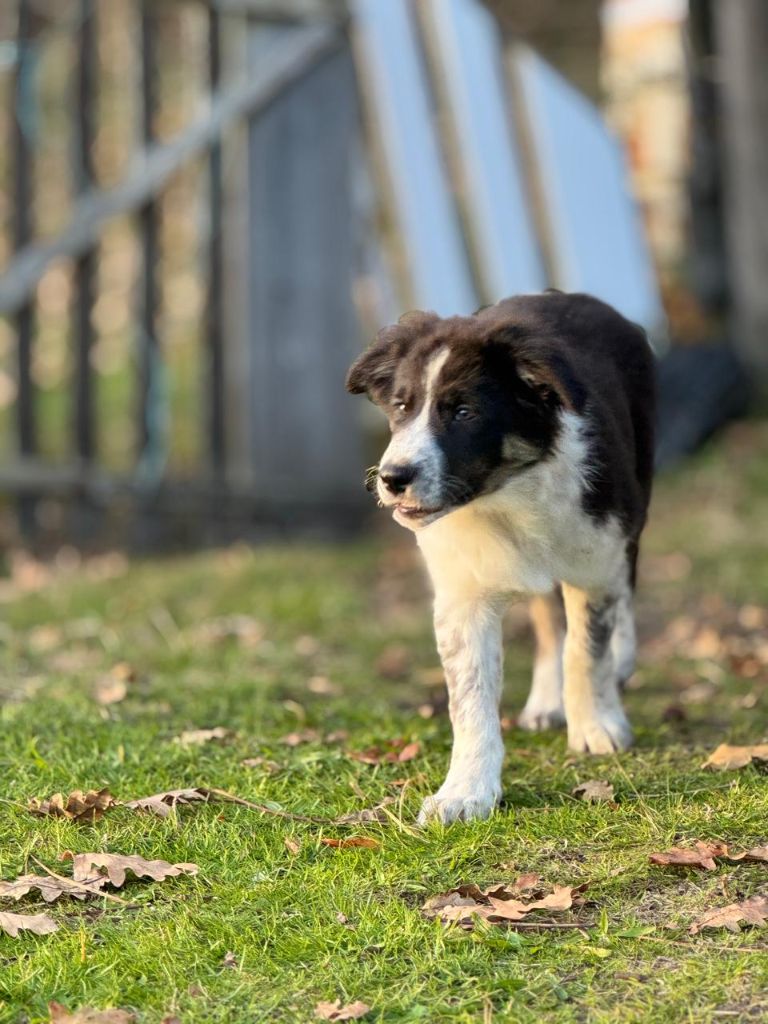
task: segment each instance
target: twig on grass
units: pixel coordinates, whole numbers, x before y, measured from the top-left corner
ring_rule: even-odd
[[[41,868],[50,876],[59,881],[63,882],[69,887],[75,886],[83,891],[93,895],[99,896],[105,899],[127,907],[132,906],[130,902],[99,889],[94,889],[91,883],[85,882],[81,883],[75,881],[71,878],[58,874],[33,855],[30,854],[30,859]]]
[[[247,807],[266,815],[274,816],[289,820],[300,821],[315,824],[336,824],[335,819],[325,817],[305,815],[287,811],[267,805],[250,801],[220,789],[208,787],[199,787],[201,791],[215,796],[224,801]]]

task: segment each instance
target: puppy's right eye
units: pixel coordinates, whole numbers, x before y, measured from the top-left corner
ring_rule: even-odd
[[[394,411],[401,412],[405,412],[407,408],[407,403],[402,400],[395,400],[392,404]]]

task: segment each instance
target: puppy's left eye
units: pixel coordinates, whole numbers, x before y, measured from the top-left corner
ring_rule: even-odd
[[[454,410],[453,419],[458,421],[470,419],[473,415],[473,411],[468,405],[460,405]]]

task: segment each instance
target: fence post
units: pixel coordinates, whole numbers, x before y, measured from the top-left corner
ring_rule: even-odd
[[[75,450],[82,461],[90,463],[95,453],[91,356],[93,341],[92,313],[95,293],[97,249],[89,250],[77,259],[75,270],[75,303],[73,321],[75,363],[74,416]],[[80,0],[77,40],[78,57],[74,103],[74,150],[73,154],[74,186],[77,194],[81,194],[94,185],[94,172],[92,150],[94,138],[94,106],[96,82],[96,32],[95,25],[96,9],[94,0]]]

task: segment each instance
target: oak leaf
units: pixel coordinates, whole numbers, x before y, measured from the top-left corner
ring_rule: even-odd
[[[21,930],[27,930],[39,935],[49,934],[58,930],[58,925],[48,914],[36,914],[32,915],[7,912],[0,911],[0,929],[15,939]]]
[[[195,802],[208,802],[210,795],[207,789],[201,788],[188,788],[184,789],[171,790],[126,802],[124,806],[133,810],[144,811],[154,814],[160,817],[168,817],[177,804],[186,805]]]
[[[604,802],[614,803],[614,786],[610,783],[600,780],[589,780],[574,787],[572,791],[572,795],[585,802],[593,803]]]
[[[721,908],[706,912],[697,918],[688,929],[691,934],[696,934],[706,928],[724,928],[738,933],[740,924],[759,926],[765,925],[768,921],[768,896],[755,895],[743,901],[733,903]]]
[[[320,1019],[331,1021],[346,1021],[359,1019],[370,1012],[371,1007],[361,1001],[356,1001],[343,1007],[339,999],[332,1003],[328,1002],[319,1002],[315,1008],[315,1016]]]
[[[404,739],[398,738],[388,742],[386,747],[374,746],[361,751],[349,751],[348,756],[353,759],[368,764],[377,765],[383,763],[402,763],[412,760],[420,753],[421,745],[419,741],[407,743]]]
[[[743,746],[737,746],[722,742],[703,764],[704,768],[710,767],[722,770],[735,770],[747,766],[753,762],[768,762],[768,743]]]
[[[65,894],[81,900],[85,899],[90,892],[97,895],[99,891],[106,883],[106,879],[100,877],[78,882],[63,877],[41,876],[29,874],[18,877],[12,881],[0,881],[0,898],[18,900],[25,896],[33,889],[37,889],[45,903],[52,903],[61,896]]]
[[[210,728],[187,730],[183,731],[179,736],[175,738],[174,742],[182,746],[190,746],[201,745],[208,742],[215,741],[225,741],[235,737],[233,730],[223,727]]]
[[[716,868],[715,858],[728,857],[728,849],[725,844],[717,842],[707,842],[697,841],[694,848],[687,848],[675,847],[660,853],[654,853],[649,856],[650,863],[661,866],[678,866],[699,867],[709,871]]]
[[[580,902],[579,896],[587,887],[587,883],[576,887],[555,885],[549,893],[540,887],[538,875],[530,874],[521,877],[513,884],[502,883],[482,889],[473,883],[466,884],[428,899],[421,910],[428,918],[437,918],[444,922],[455,922],[466,928],[472,928],[476,917],[492,923],[523,921],[532,911],[546,910],[557,912],[568,910]],[[517,897],[526,893],[534,898],[525,901]]]
[[[116,802],[107,786],[99,790],[90,790],[85,793],[79,790],[75,790],[65,799],[61,793],[54,794],[47,800],[32,798],[28,803],[28,808],[31,813],[40,816],[53,816],[66,818],[78,824],[91,824],[102,816],[104,812],[116,806]]]
[[[77,881],[89,880],[100,873],[105,874],[112,886],[119,889],[124,884],[128,870],[138,878],[148,877],[155,881],[163,881],[167,878],[184,874],[194,876],[199,871],[198,866],[192,863],[171,864],[163,860],[155,860],[149,861],[137,855],[125,855],[105,853],[82,853],[76,854],[66,850],[59,859],[73,861],[73,878]]]
[[[56,1002],[50,1002],[48,1006],[51,1024],[132,1024],[137,1020],[134,1013],[120,1009],[111,1009],[100,1010],[89,1007],[84,1007],[75,1011],[71,1011],[61,1004]]]

